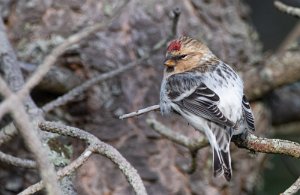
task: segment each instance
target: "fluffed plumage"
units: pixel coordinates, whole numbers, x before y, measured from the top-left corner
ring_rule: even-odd
[[[161,113],[165,115],[171,112],[176,112],[186,119],[195,129],[204,132],[208,139],[212,147],[213,155],[213,166],[214,176],[218,176],[222,174],[229,181],[232,175],[231,161],[229,145],[232,135],[244,133],[248,129],[254,131],[254,118],[249,104],[243,92],[243,82],[234,70],[215,56],[202,42],[188,37],[181,37],[170,43],[167,49],[166,59],[164,63],[165,67],[163,80],[161,85],[160,102]]]

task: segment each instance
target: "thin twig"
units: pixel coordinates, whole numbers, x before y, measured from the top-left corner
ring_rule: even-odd
[[[132,117],[141,115],[151,111],[157,111],[161,108],[160,107],[159,105],[154,105],[143,109],[141,109],[137,111],[126,114],[120,116],[119,119],[123,119],[130,118]]]
[[[100,82],[114,77],[134,67],[138,64],[150,57],[147,55],[138,60],[128,64],[115,70],[102,74],[91,79],[76,87],[67,93],[50,102],[46,104],[42,107],[42,110],[46,113],[52,110],[57,107],[61,106],[75,99],[76,95],[77,96],[86,90],[93,85]]]
[[[283,195],[289,195],[296,194],[300,189],[300,176],[289,188],[282,193],[280,194]]]
[[[36,168],[36,162],[31,160],[24,159],[18,158],[8,154],[6,154],[0,151],[0,161],[4,163],[18,167],[27,168]]]
[[[204,147],[208,146],[208,141],[204,137],[197,139],[191,139],[184,135],[176,132],[170,129],[155,119],[153,118],[148,118],[146,121],[149,126],[155,131],[172,141],[185,147],[186,147],[191,150],[198,150]]]
[[[169,38],[172,38],[176,36],[177,34],[177,29],[178,23],[181,13],[180,7],[179,9],[178,7],[172,10],[173,15],[174,13],[172,26],[171,37]]]
[[[19,129],[22,136],[26,144],[29,148],[33,154],[36,160],[38,168],[42,178],[46,185],[47,192],[51,195],[58,195],[62,194],[57,182],[56,175],[54,170],[54,166],[50,162],[47,155],[51,151],[47,151],[47,148],[43,146],[38,135],[38,129],[32,125],[23,105],[17,95],[12,93],[6,84],[4,80],[0,77],[0,91],[4,97],[9,100],[4,101],[8,102],[7,107],[13,115],[14,120]]]
[[[61,169],[57,172],[57,175],[58,179],[62,179],[64,177],[69,175],[79,168],[79,167],[85,163],[88,158],[92,155],[92,146],[89,146],[77,159],[73,161],[67,166]],[[18,194],[21,195],[28,195],[33,194],[43,189],[44,188],[44,184],[43,181],[41,181],[31,186],[30,186],[23,191]]]
[[[129,162],[113,147],[101,141],[93,135],[83,130],[76,128],[67,126],[53,122],[43,122],[38,125],[42,130],[50,132],[81,139],[85,141],[92,147],[91,151],[105,156],[118,166],[118,167],[123,173],[133,188],[136,194],[141,195],[146,195],[147,193],[143,183],[140,177],[135,168],[133,168]]]
[[[300,8],[295,7],[287,5],[279,1],[275,1],[274,4],[275,7],[279,10],[283,12],[296,17],[300,17]]]

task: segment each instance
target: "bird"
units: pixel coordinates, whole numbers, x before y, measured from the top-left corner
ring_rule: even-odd
[[[250,131],[255,131],[254,118],[250,105],[244,93],[243,82],[234,69],[215,56],[211,50],[201,41],[186,36],[182,36],[170,42],[167,48],[164,64],[165,67],[160,92],[160,109],[163,116],[175,113],[181,116],[193,127],[197,130],[205,134],[212,148],[213,160],[212,164],[214,178],[223,175],[228,182],[232,179],[232,171],[230,151],[230,142],[233,135],[243,135]]]

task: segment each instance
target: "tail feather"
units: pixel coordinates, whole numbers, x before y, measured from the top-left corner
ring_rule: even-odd
[[[229,147],[232,134],[232,129],[230,128],[223,128],[218,125],[213,126],[213,124],[210,129],[211,130],[205,131],[205,132],[210,143],[213,149],[213,173],[215,177],[222,175],[224,175],[224,176],[227,181],[230,181],[232,176],[231,162],[230,151],[230,147]]]
[[[222,151],[221,149],[220,154],[221,152],[221,156],[223,163],[224,177],[225,177],[227,181],[230,181],[231,180],[232,172],[231,163],[231,159],[229,149],[226,153],[226,151]]]
[[[217,150],[215,148],[213,151],[213,171],[214,177],[217,177],[221,175],[222,173],[223,175],[223,168],[222,164],[223,164],[220,158],[220,156]]]

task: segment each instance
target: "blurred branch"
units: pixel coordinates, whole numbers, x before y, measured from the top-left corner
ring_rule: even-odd
[[[296,17],[300,17],[300,8],[295,7],[287,5],[286,4],[281,2],[282,1],[275,1],[274,4],[275,7],[279,10],[283,12]]]
[[[175,37],[177,34],[177,28],[179,19],[181,12],[180,8],[177,7],[172,10],[173,16],[172,30],[171,33],[170,37],[171,39]]]
[[[6,84],[4,80],[0,77],[0,93],[6,98],[5,102],[7,102],[7,108],[12,114],[14,119],[26,144],[34,155],[42,178],[46,185],[47,192],[52,195],[58,195],[62,194],[57,182],[53,164],[51,164],[49,160],[47,155],[49,152],[46,147],[43,146],[38,135],[38,131],[37,127],[33,126],[18,95],[12,93]]]
[[[285,54],[279,57],[274,56],[269,59],[263,67],[257,67],[252,69],[248,71],[243,74],[243,79],[245,82],[245,93],[249,99],[254,100],[263,97],[267,93],[275,89],[284,85],[292,83],[300,79],[300,68],[299,64],[300,58],[299,52],[286,52]]]
[[[100,75],[92,78],[86,81],[81,85],[78,86],[71,90],[67,93],[50,102],[46,104],[42,107],[42,110],[46,113],[52,110],[57,107],[61,106],[75,99],[75,97],[82,93],[89,88],[97,83],[114,77],[134,67],[141,62],[149,58],[149,55],[147,55],[136,61],[130,63],[115,70]]]
[[[12,156],[8,154],[6,154],[0,151],[0,161],[4,163],[18,167],[27,168],[36,168],[36,162],[35,162],[31,160],[23,159]]]
[[[282,193],[280,194],[283,195],[287,195],[296,194],[300,189],[300,176],[289,188]]]
[[[199,139],[192,139],[182,134],[175,132],[153,118],[148,118],[146,121],[149,126],[155,131],[160,134],[164,137],[172,141],[189,149],[190,150],[191,158],[191,163],[190,167],[186,170],[185,171],[190,174],[191,174],[196,170],[197,166],[197,162],[196,158],[197,156],[198,150],[208,146],[208,140],[203,137]]]
[[[11,122],[0,130],[0,146],[5,143],[9,141],[16,135],[17,135],[18,132],[17,132],[16,128],[12,122]]]
[[[62,169],[63,170],[58,171],[58,177],[61,178],[74,171],[83,164],[92,153],[96,153],[105,156],[118,166],[118,167],[123,173],[133,188],[136,194],[141,195],[146,195],[147,193],[143,183],[135,168],[134,169],[131,165],[116,149],[109,145],[101,141],[93,135],[83,130],[76,128],[67,126],[53,122],[42,122],[38,125],[42,130],[54,133],[57,133],[61,135],[73,137],[79,139],[84,140],[89,146],[81,156],[70,164]],[[43,184],[44,183],[40,182],[36,184],[29,187],[20,194],[31,194],[37,192],[43,188]]]
[[[164,137],[169,139],[170,140],[191,150],[197,150],[207,146],[208,145],[208,141],[203,137],[202,139],[191,139],[182,134],[176,132],[167,127],[153,118],[148,118],[146,121],[149,126],[155,131],[162,135]]]

